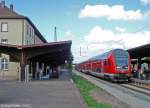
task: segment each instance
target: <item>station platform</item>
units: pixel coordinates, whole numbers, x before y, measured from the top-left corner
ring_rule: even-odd
[[[46,80],[40,81],[32,81],[28,83],[21,83],[4,81],[0,82],[0,87],[1,85],[0,92],[0,108],[6,108],[4,107],[10,105],[13,106],[9,108],[12,108],[16,106],[21,106],[17,108],[88,108],[86,104],[85,104],[78,91],[74,84],[71,81],[69,77],[69,75],[67,71],[63,71],[60,76],[59,79]]]

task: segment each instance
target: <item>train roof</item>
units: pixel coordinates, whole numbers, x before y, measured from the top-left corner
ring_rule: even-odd
[[[113,52],[124,51],[126,52],[126,50],[120,49],[115,49],[111,50],[102,54],[100,54],[88,60],[101,60],[108,59],[106,58],[110,55],[109,54]]]
[[[89,61],[103,60],[107,59],[107,58],[112,52],[116,52],[122,50],[120,51],[125,51],[126,53],[126,50],[122,49],[115,49],[111,50],[102,54],[100,54],[87,60],[80,63],[79,64],[85,63]]]
[[[111,52],[113,51],[109,51],[107,52],[106,52],[102,54],[96,55],[98,56],[93,57],[90,59],[88,60],[103,60],[107,58],[110,53]]]

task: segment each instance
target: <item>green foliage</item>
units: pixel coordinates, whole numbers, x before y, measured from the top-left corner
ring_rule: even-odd
[[[95,99],[94,101],[94,98],[90,95],[91,91],[97,88],[97,86],[96,86],[82,77],[78,76],[74,74],[72,74],[72,78],[79,90],[81,95],[82,95],[85,101],[90,108],[110,108],[112,107],[108,104],[104,103],[97,103]]]

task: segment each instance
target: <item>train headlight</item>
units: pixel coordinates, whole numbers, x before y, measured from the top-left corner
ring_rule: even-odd
[[[115,68],[120,69],[122,68],[118,66]]]
[[[128,69],[128,66],[126,65],[121,68],[125,69]]]

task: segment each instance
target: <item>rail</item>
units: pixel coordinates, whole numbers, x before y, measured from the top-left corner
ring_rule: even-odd
[[[142,83],[141,80],[137,79],[132,79],[132,82],[130,83],[115,83],[101,79],[98,78],[90,75],[90,76],[86,74],[79,72],[75,71],[75,74],[82,76],[87,79],[87,80],[92,79],[99,82],[104,84],[105,85],[111,86],[112,88],[116,88],[124,90],[124,87],[125,88],[129,89],[133,91],[139,92],[143,94],[145,94],[149,96],[150,96],[150,88],[147,88],[149,87],[150,83],[150,82],[144,81],[142,79]],[[147,86],[146,84],[148,84],[148,87]],[[121,88],[122,86],[123,88],[123,89]],[[142,84],[139,84],[140,83]]]
[[[131,80],[132,82],[130,84],[135,86],[149,90],[150,90],[150,81],[137,79],[133,78]]]

